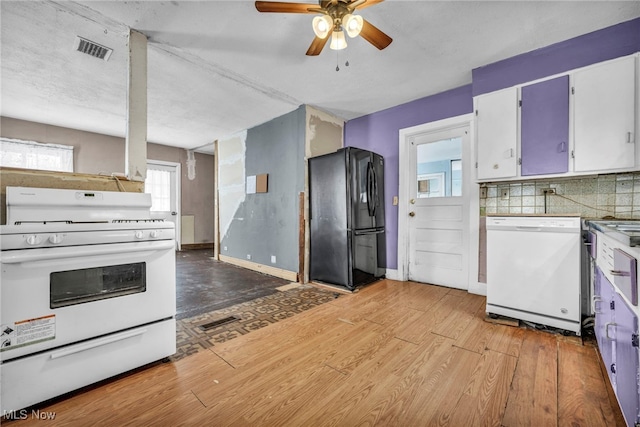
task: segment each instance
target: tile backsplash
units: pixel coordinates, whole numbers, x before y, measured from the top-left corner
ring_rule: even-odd
[[[487,183],[480,186],[486,188],[486,198],[481,190],[480,207],[481,215],[494,214],[577,214],[586,218],[596,218],[611,217],[629,219],[640,219],[640,172],[612,174],[574,178],[555,178],[513,182]],[[544,194],[544,189],[553,189],[556,194]]]

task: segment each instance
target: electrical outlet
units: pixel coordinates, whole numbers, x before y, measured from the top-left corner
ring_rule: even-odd
[[[248,259],[246,260],[251,260],[251,255],[249,254],[247,254],[246,258]]]
[[[224,245],[223,250],[226,251],[228,250],[226,245],[225,247]]]
[[[509,199],[509,189],[507,188],[505,189],[501,189],[500,191],[500,195],[501,199],[505,200]]]
[[[271,255],[271,263],[274,264],[276,263],[276,257],[275,255]]]

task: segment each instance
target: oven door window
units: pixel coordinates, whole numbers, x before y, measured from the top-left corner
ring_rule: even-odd
[[[108,298],[118,297],[146,291],[146,263],[138,263],[99,267],[50,273],[50,308],[57,308],[100,300]]]

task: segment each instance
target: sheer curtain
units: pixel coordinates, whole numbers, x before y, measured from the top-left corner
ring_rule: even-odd
[[[171,209],[171,173],[163,170],[149,169],[147,171],[147,176],[145,182],[145,192],[151,194],[152,200],[152,204],[151,211],[169,212]]]
[[[73,172],[73,146],[62,145],[58,144],[45,144],[31,141],[27,141],[4,138],[0,138],[0,166],[66,172]]]

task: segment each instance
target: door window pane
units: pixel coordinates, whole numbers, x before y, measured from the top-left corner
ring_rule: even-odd
[[[458,137],[421,144],[417,146],[417,177],[417,191],[416,198],[439,197],[458,197],[462,195],[462,137]]]
[[[171,210],[170,206],[171,198],[171,172],[162,170],[148,169],[147,172],[147,177],[145,181],[145,192],[151,194],[152,202],[151,211],[167,212]]]

